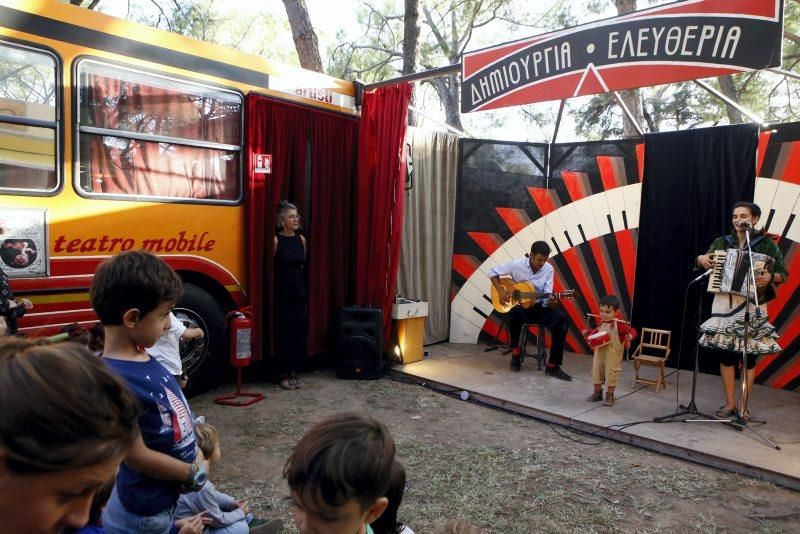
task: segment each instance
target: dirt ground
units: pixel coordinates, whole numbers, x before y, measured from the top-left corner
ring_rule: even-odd
[[[281,517],[287,525],[283,532],[295,532],[287,486],[281,475],[284,462],[294,444],[314,421],[340,411],[353,411],[373,416],[386,423],[396,440],[398,455],[408,471],[408,486],[398,517],[418,534],[433,533],[450,519],[461,519],[495,533],[566,532],[723,532],[800,532],[800,493],[771,484],[690,463],[618,443],[600,440],[551,425],[451,397],[419,386],[388,379],[361,382],[338,380],[332,372],[320,371],[300,376],[305,388],[287,392],[268,382],[249,384],[246,389],[263,392],[267,399],[249,407],[224,407],[213,403],[213,396],[233,390],[230,384],[190,400],[193,410],[218,428],[222,436],[222,461],[210,475],[220,490],[248,499],[257,517]]]

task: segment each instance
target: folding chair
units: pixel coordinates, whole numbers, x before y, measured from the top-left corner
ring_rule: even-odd
[[[632,358],[634,365],[635,374],[632,387],[635,387],[637,383],[642,383],[656,386],[656,392],[661,386],[665,387],[665,364],[670,352],[670,347],[671,331],[648,328],[642,328],[639,345],[633,353]],[[640,369],[642,365],[647,366],[657,367],[659,371],[656,379],[640,377]]]

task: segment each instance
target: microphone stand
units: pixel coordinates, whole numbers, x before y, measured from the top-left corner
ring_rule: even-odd
[[[689,403],[685,405],[679,404],[679,410],[671,414],[654,418],[653,421],[658,423],[673,422],[676,418],[688,415],[693,416],[700,416],[701,418],[684,419],[683,422],[713,422],[727,424],[738,430],[742,430],[738,427],[732,425],[730,420],[718,419],[710,415],[700,412],[695,402],[697,380],[699,372],[699,342],[695,342],[694,366],[692,380],[691,397]],[[685,296],[685,303],[688,299],[689,289],[697,282],[712,274],[712,270],[710,269],[694,279],[688,284]],[[702,297],[698,297],[697,320],[700,320],[702,309]],[[682,328],[681,338],[684,332]]]
[[[750,230],[748,226],[745,231],[748,260],[748,272],[745,295],[744,332],[744,336],[742,354],[743,363],[741,375],[741,385],[742,397],[739,410],[735,417],[729,422],[740,427],[749,429],[770,445],[777,450],[781,450],[780,446],[775,443],[758,431],[744,419],[744,414],[746,410],[750,391],[749,384],[747,378],[747,370],[748,354],[747,350],[750,333],[750,312],[751,294],[755,307],[756,318],[760,317],[761,313],[759,305],[750,238]],[[765,423],[765,420],[758,423]]]

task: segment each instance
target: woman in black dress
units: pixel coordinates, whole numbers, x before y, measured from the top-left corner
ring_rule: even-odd
[[[297,389],[301,387],[296,375],[296,370],[306,358],[307,328],[307,310],[304,266],[306,254],[306,238],[297,232],[300,227],[300,219],[296,206],[286,201],[280,201],[277,214],[277,223],[278,231],[274,239],[275,280],[274,289],[274,342],[275,360],[281,376],[280,385],[285,389]]]
[[[27,299],[14,299],[6,273],[0,267],[0,336],[17,334],[17,319],[23,316],[28,309],[32,308],[31,302]],[[4,230],[0,227],[0,236]]]

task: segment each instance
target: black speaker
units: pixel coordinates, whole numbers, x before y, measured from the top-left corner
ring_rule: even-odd
[[[382,337],[383,327],[382,310],[377,308],[355,307],[342,308],[340,313],[339,332],[337,347],[338,356],[337,377],[345,379],[378,379],[382,374]]]

